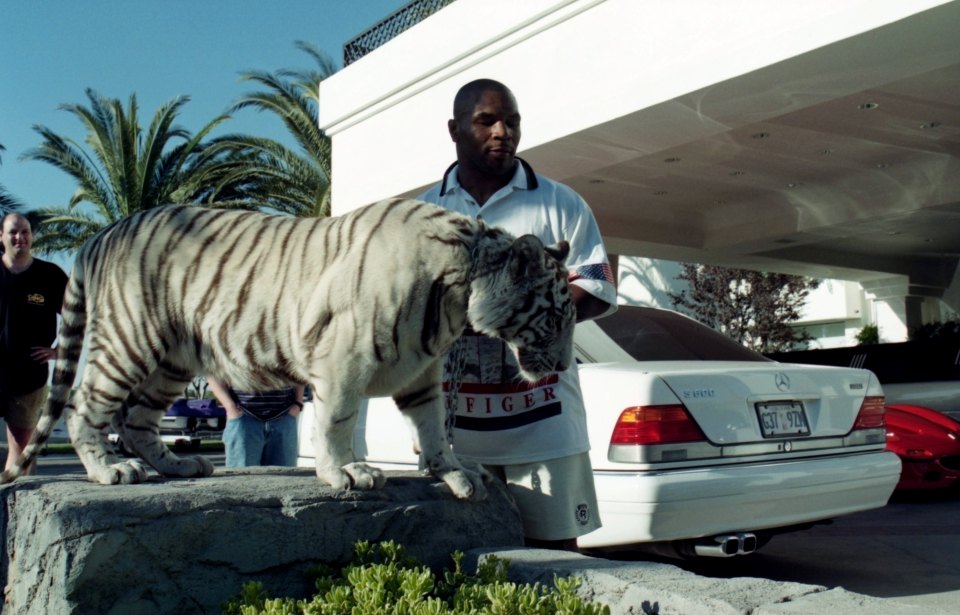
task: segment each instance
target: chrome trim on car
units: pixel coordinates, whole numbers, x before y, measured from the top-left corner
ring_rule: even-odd
[[[863,429],[854,431],[844,438],[844,446],[855,446],[873,444],[886,444],[886,428],[875,428],[873,429]]]
[[[789,438],[724,446],[716,446],[708,442],[693,442],[656,445],[610,445],[608,449],[608,459],[613,462],[639,464],[671,464],[707,460],[728,460],[732,463],[747,457],[774,456],[781,458],[802,457],[813,451],[823,451],[827,454],[847,454],[860,447],[869,447],[865,450],[875,450],[885,443],[885,429],[856,430],[844,437],[806,438]]]

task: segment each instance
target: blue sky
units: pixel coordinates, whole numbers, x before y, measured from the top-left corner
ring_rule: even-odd
[[[60,134],[82,142],[85,133],[77,117],[57,107],[64,103],[90,104],[85,92],[89,86],[105,97],[120,99],[125,105],[132,92],[137,95],[141,124],[145,128],[160,105],[182,94],[191,98],[178,116],[178,124],[194,134],[244,93],[257,89],[256,84],[239,82],[239,73],[252,69],[272,71],[284,68],[313,68],[313,59],[293,46],[296,40],[308,41],[329,54],[339,68],[342,64],[342,45],[407,3],[403,0],[0,0],[0,143],[5,146],[0,167],[0,185],[30,208],[64,204],[76,186],[65,173],[44,162],[17,160],[26,151],[42,142],[32,125],[45,125]],[[287,141],[283,127],[272,115],[243,109],[215,133],[243,132]]]

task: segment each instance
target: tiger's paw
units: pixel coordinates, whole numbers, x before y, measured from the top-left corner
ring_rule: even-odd
[[[214,471],[214,466],[210,460],[202,456],[190,456],[192,457],[181,458],[184,472],[180,476],[187,477],[206,477],[212,475]]]
[[[444,473],[441,477],[444,482],[458,499],[473,501],[479,501],[484,500],[487,496],[487,490],[484,484],[484,479],[490,477],[489,473],[479,465],[480,471],[473,471],[465,468],[454,470]]]
[[[147,471],[141,462],[132,459],[102,467],[102,472],[99,472],[95,475],[89,475],[91,480],[104,484],[138,484],[146,481],[148,477]]]
[[[355,462],[346,465],[342,467],[342,471],[349,476],[353,488],[364,490],[380,489],[386,484],[386,477],[380,469],[364,463]]]
[[[385,484],[386,478],[382,471],[365,463],[356,462],[345,465],[341,468],[336,468],[325,471],[317,467],[317,475],[320,480],[336,490],[344,491],[352,489],[369,490],[382,488]]]
[[[450,449],[444,449],[430,457],[422,456],[421,462],[430,474],[443,481],[458,499],[474,501],[481,501],[487,497],[487,490],[483,482],[493,480],[492,476],[481,464],[469,462],[462,464],[448,453]]]

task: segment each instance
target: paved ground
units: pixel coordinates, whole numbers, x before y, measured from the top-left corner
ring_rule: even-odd
[[[695,563],[680,563],[681,567],[703,576],[721,578],[750,577],[844,588],[852,592],[952,612],[960,611],[960,492],[923,494],[908,497],[896,496],[885,508],[835,519],[832,524],[776,537],[763,549],[752,556],[718,560],[702,560]]]

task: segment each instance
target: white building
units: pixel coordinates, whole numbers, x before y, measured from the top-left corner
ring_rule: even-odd
[[[445,128],[456,89],[473,78],[490,77],[506,83],[515,92],[525,119],[520,154],[539,171],[577,189],[593,207],[610,252],[622,256],[620,279],[622,300],[662,303],[662,291],[673,276],[666,265],[646,266],[651,260],[705,263],[805,275],[829,281],[809,308],[808,324],[821,326],[824,345],[849,340],[866,323],[877,322],[883,341],[899,341],[917,324],[955,318],[960,308],[960,100],[960,2],[943,0],[730,0],[456,0],[423,20],[417,10],[444,0],[414,2],[354,42],[370,50],[320,85],[320,124],[333,141],[333,210],[338,214],[385,197],[415,194],[438,180],[455,155]],[[403,32],[390,24],[416,22]],[[641,258],[628,266],[626,256]]]
[[[902,315],[884,312],[888,307],[885,302],[877,302],[865,292],[858,283],[827,278],[811,294],[797,326],[806,329],[816,340],[809,345],[811,349],[849,346],[858,344],[856,337],[866,324],[878,324],[881,340],[885,342],[905,341],[908,332]],[[618,271],[618,295],[622,304],[643,305],[665,308],[673,308],[668,293],[682,290],[682,283],[675,279],[680,272],[680,265],[676,262],[634,257],[620,256]]]

